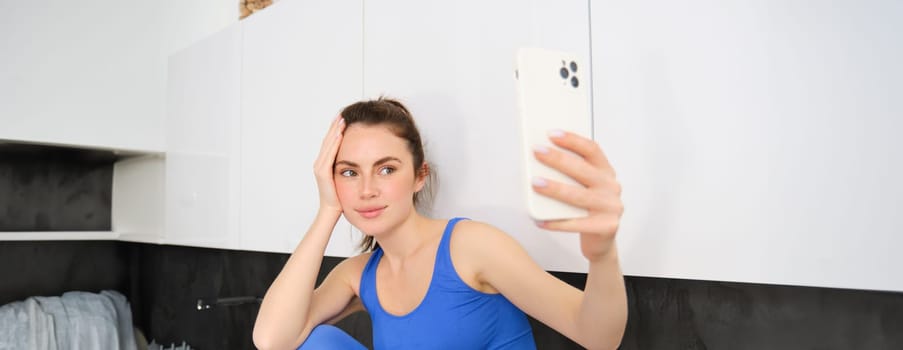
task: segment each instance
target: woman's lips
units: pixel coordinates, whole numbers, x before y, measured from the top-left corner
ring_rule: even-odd
[[[387,207],[383,206],[385,207],[367,208],[355,210],[363,217],[369,219],[375,218],[379,216],[384,210]]]

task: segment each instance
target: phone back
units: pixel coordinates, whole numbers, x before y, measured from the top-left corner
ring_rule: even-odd
[[[585,210],[539,194],[532,189],[532,178],[540,177],[568,184],[581,186],[575,180],[538,162],[533,155],[534,146],[539,145],[564,150],[552,144],[548,136],[549,130],[557,129],[571,132],[590,138],[592,129],[589,94],[588,90],[590,79],[587,61],[573,54],[536,48],[521,48],[517,52],[515,77],[517,81],[518,103],[522,132],[522,146],[525,166],[524,173],[524,184],[529,214],[536,220],[549,220],[582,217],[588,215]]]

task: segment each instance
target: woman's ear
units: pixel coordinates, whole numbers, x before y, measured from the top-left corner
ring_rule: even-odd
[[[415,185],[415,193],[423,189],[427,178],[429,177],[430,171],[428,164],[425,161],[418,170],[417,173]]]

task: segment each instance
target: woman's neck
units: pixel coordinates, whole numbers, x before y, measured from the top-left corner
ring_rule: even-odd
[[[441,234],[441,229],[437,230],[436,227],[440,220],[435,220],[421,215],[415,211],[410,216],[401,223],[392,231],[377,240],[389,265],[393,270],[403,267],[406,261],[422,252],[425,247],[433,247],[433,243],[437,236]]]

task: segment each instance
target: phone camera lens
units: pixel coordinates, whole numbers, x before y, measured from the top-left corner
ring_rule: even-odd
[[[560,70],[560,74],[563,79],[567,79],[569,75],[569,71],[565,68],[563,66]]]
[[[576,76],[573,77],[572,76],[570,81],[572,86],[575,88],[579,86],[579,82]]]
[[[570,65],[570,70],[575,73],[577,72],[577,66],[576,62],[572,61],[571,60],[569,67]]]

